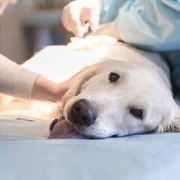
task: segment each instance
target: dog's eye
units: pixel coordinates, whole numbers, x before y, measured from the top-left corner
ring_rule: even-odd
[[[108,78],[110,82],[116,82],[120,77],[120,75],[118,73],[112,72],[109,74],[109,78]]]
[[[144,113],[142,109],[130,108],[129,111],[130,114],[136,118],[137,118],[142,120],[143,118]]]

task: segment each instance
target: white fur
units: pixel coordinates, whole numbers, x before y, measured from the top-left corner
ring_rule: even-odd
[[[150,52],[148,57],[145,52],[130,48],[121,44],[121,45],[112,46],[109,52],[102,61],[92,66],[91,74],[84,73],[79,76],[70,90],[66,94],[64,98],[64,115],[68,121],[68,113],[75,102],[81,99],[86,99],[96,111],[98,115],[96,121],[91,125],[87,127],[76,127],[78,131],[87,136],[98,138],[103,138],[113,136],[122,136],[132,134],[151,132],[180,131],[180,119],[178,118],[179,108],[175,102],[171,92],[171,87],[167,76],[158,65],[154,63],[156,58],[163,62],[159,55]],[[143,120],[138,119],[131,115],[128,110],[129,105],[145,110],[145,115]],[[116,72],[120,74],[120,79],[115,83],[109,83],[108,76],[110,72]],[[131,58],[128,56],[122,56],[123,50],[132,54]]]

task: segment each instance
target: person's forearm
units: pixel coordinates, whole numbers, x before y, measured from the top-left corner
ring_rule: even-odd
[[[159,0],[150,0],[146,1],[140,0],[128,0],[119,11],[118,22],[119,20],[119,32],[122,40],[128,43],[144,49],[151,50],[161,51],[174,50],[180,50],[180,38],[179,34],[180,30],[180,5],[178,0],[171,0],[167,1]]]
[[[115,20],[116,16],[117,17],[120,7],[124,6],[122,5],[128,0],[101,0],[101,9],[100,24],[111,22],[111,21]]]
[[[0,73],[1,71],[0,78],[0,93],[8,94],[8,95],[29,99],[31,98],[31,94],[33,85],[38,75],[37,73],[29,71],[29,70],[23,68],[19,65],[18,65],[4,56],[0,54]]]
[[[48,101],[57,102],[61,100],[61,98],[68,88],[68,84],[69,83],[65,82],[58,84],[52,81],[51,81],[44,77],[34,72],[28,70],[13,62],[4,56],[0,54],[0,73],[1,71],[0,78],[0,93],[2,93],[13,96],[26,99],[31,99],[35,100]]]

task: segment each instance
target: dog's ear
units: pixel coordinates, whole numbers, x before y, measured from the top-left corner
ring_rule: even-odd
[[[78,73],[78,75],[73,78],[72,79],[71,81],[72,83],[69,89],[65,94],[62,99],[63,108],[64,106],[65,105],[67,101],[76,96],[81,92],[82,85],[86,82],[92,77],[96,74],[98,73],[99,67],[98,65],[94,66],[93,65],[88,67],[80,71],[80,73]]]
[[[168,110],[167,112],[166,110],[166,115],[163,119],[162,123],[159,126],[157,130],[158,134],[160,132],[180,132],[180,107],[176,105],[175,104],[175,108],[169,109]]]

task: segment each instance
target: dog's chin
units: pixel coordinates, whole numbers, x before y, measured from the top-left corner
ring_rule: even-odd
[[[112,137],[115,135],[113,134],[107,133],[107,131],[101,129],[97,129],[92,126],[88,127],[78,126],[73,124],[73,125],[77,132],[78,132],[85,137],[91,139],[103,139],[107,138]]]

